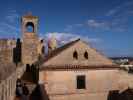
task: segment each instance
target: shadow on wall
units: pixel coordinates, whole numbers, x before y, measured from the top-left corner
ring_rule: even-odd
[[[115,91],[110,91],[108,95],[108,99],[106,100],[119,100],[119,91],[117,90],[113,90]]]
[[[33,100],[50,100],[45,89],[44,85],[37,85],[36,87],[30,96],[30,99]]]
[[[26,70],[22,76],[21,79],[24,81],[33,83],[37,84],[39,79],[39,70],[37,66],[33,64],[32,65],[26,64]]]
[[[121,93],[119,93],[119,91],[115,90],[117,91],[110,91],[108,96],[108,100],[133,100],[133,89],[128,89],[126,90]]]

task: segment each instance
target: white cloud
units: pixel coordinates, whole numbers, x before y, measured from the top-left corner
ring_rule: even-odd
[[[80,27],[84,26],[82,25],[84,24],[75,24],[75,26]]]
[[[109,29],[109,27],[110,27],[108,22],[104,21],[98,21],[93,19],[89,19],[91,20],[88,20],[88,26],[94,28],[100,28]]]
[[[129,31],[129,26],[130,20],[128,19],[131,19],[133,15],[133,2],[132,0],[130,1],[126,1],[115,7],[114,7],[108,11],[108,12],[103,15],[103,18],[105,19],[94,19],[96,18],[89,19],[82,23],[78,24],[67,25],[64,30],[66,32],[74,33],[77,32],[85,32],[89,30],[96,32],[110,31],[111,32],[125,32]]]
[[[116,19],[108,20],[95,20],[97,19],[93,20],[95,19],[89,19],[87,22],[87,24],[90,30],[91,29],[94,31],[104,31],[119,32],[123,32],[127,31],[128,27],[126,26],[128,26],[127,22],[128,24],[127,19],[114,18]]]
[[[9,11],[5,18],[8,22],[13,23],[18,21],[19,17],[19,15],[16,10],[9,10]]]
[[[44,39],[49,39],[53,36],[57,39],[58,43],[62,45],[63,44],[67,43],[73,40],[75,40],[79,38],[87,42],[88,43],[92,43],[93,44],[101,42],[102,40],[98,38],[91,38],[84,36],[70,33],[63,33],[55,32],[51,32],[53,33],[48,33],[44,34],[43,38],[44,37],[46,38]],[[41,35],[42,37],[42,34]]]
[[[119,11],[121,7],[119,6],[115,8],[110,10],[106,13],[106,16],[111,16],[115,14]]]
[[[70,32],[68,31],[72,31],[72,30],[83,26],[85,24],[75,24],[71,25],[67,25],[64,30],[65,31]]]
[[[83,33],[87,31],[85,30],[90,30],[96,32],[110,31],[113,32],[124,32],[128,30],[128,28],[127,19],[117,18],[112,18],[111,20],[103,19],[105,20],[93,19],[88,19],[85,23],[83,22],[82,24],[78,24],[68,25],[65,29],[64,31],[69,33],[73,33],[77,32],[80,33],[78,32],[83,32]]]
[[[92,29],[94,31],[110,31],[113,30],[111,29],[115,27],[112,26],[112,22],[111,22],[107,20],[99,20],[89,19],[87,22],[87,27],[88,25],[89,29]]]
[[[73,25],[67,25],[64,30],[65,31],[71,31],[73,29]]]
[[[133,1],[131,1],[133,0],[129,1],[125,3],[125,2],[119,5],[108,11],[105,15],[108,16],[115,16],[116,15],[117,16],[122,13],[123,14],[124,13],[128,13],[126,12],[130,11],[128,12],[133,11],[132,7],[133,9]]]
[[[15,31],[18,32],[19,32],[19,29],[16,27],[10,24],[6,23],[4,23],[0,24],[1,26],[2,24],[2,26]]]
[[[88,27],[89,31],[90,30],[98,32],[104,31],[119,32],[124,32],[128,31],[129,25],[128,23],[131,23],[129,22],[130,20],[128,19],[132,18],[133,12],[133,1],[128,1],[130,2],[127,2],[117,6],[110,10],[104,15],[103,14],[104,19],[100,20],[102,19],[88,19],[85,24],[83,21],[82,26],[84,26],[88,26],[84,28],[84,30],[87,29],[87,27]],[[68,29],[72,30],[73,28],[74,30],[74,27],[70,27],[70,29],[68,26]],[[70,30],[69,32],[71,32]]]
[[[15,11],[17,10],[12,10],[10,9],[5,16],[3,20],[0,24],[0,31],[1,37],[16,37],[16,38],[20,35],[18,35],[20,31],[19,27],[18,26],[18,22],[19,14]]]

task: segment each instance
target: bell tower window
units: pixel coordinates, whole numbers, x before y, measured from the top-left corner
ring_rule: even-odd
[[[34,24],[32,22],[28,22],[26,25],[26,32],[35,32],[34,29]]]

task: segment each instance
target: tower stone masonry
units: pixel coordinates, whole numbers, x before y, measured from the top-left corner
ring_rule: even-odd
[[[57,48],[57,42],[55,36],[53,36],[49,39],[48,44],[48,54],[49,54],[54,50]]]
[[[38,37],[37,33],[38,25],[38,18],[37,16],[27,15],[28,16],[23,16],[22,19],[22,42],[23,40],[22,47],[22,62],[25,64],[31,64],[36,61],[37,61],[38,57],[37,49],[39,40]],[[29,27],[30,29],[30,30],[28,29]]]

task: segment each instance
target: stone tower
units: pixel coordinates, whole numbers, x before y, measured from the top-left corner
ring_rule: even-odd
[[[45,54],[45,50],[44,39],[39,39],[38,48],[38,55],[40,56],[44,56]]]
[[[48,41],[48,54],[49,54],[54,50],[57,48],[57,42],[55,37],[53,35]]]
[[[39,40],[37,35],[38,23],[38,18],[37,16],[27,15],[25,16],[23,16],[21,20],[22,22],[22,43],[23,41],[22,46],[22,62],[25,64],[31,64],[35,62],[36,60],[37,62],[38,56],[37,48],[38,46],[38,42]]]

